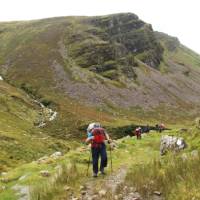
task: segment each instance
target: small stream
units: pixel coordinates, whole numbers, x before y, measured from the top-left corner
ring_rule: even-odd
[[[41,110],[41,116],[42,114],[41,118],[42,118],[38,125],[36,126],[39,128],[46,126],[46,124],[49,120],[49,122],[55,120],[58,114],[57,112],[52,110],[52,109],[47,107],[40,102],[38,100],[34,99],[34,102],[40,106]]]

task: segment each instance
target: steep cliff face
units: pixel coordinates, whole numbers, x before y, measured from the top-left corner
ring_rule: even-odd
[[[144,62],[154,68],[158,68],[162,58],[163,49],[156,39],[153,31],[151,25],[146,24],[133,14],[120,14],[118,15],[113,15],[101,17],[87,18],[82,20],[81,27],[76,26],[73,34],[69,35],[66,45],[70,47],[69,55],[75,60],[78,65],[82,67],[98,73],[103,76],[112,80],[118,80],[122,74],[129,78],[136,79],[135,67],[139,66],[138,65],[134,58],[139,57]]]

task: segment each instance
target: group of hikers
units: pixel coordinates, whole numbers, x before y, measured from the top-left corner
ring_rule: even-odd
[[[93,177],[98,177],[99,170],[101,175],[105,175],[105,171],[104,168],[107,167],[108,160],[107,156],[106,145],[106,141],[110,144],[113,142],[109,135],[103,127],[102,128],[100,123],[90,123],[87,129],[87,135],[86,144],[91,144],[91,150],[93,169]],[[138,127],[134,130],[133,135],[135,135],[137,139],[141,139],[141,136],[143,132],[149,132],[150,130],[149,125],[146,125],[148,126],[141,128],[142,127]],[[155,129],[157,131],[161,132],[166,129],[164,124],[159,124],[161,125],[156,124]],[[100,168],[99,167],[99,157],[101,157]]]

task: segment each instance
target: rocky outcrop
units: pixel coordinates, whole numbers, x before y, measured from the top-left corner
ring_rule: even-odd
[[[179,138],[174,136],[163,135],[165,136],[162,136],[161,140],[160,149],[160,154],[163,155],[169,150],[170,151],[179,151],[184,149],[185,147],[186,149],[186,143],[183,138]]]

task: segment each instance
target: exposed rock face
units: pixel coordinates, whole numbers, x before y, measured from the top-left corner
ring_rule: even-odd
[[[160,154],[163,155],[169,150],[174,151],[178,151],[183,149],[186,148],[186,144],[183,138],[177,138],[179,137],[164,135],[166,136],[162,136],[161,141],[160,150]]]
[[[89,29],[82,32],[79,31],[72,34],[69,39],[70,45],[74,46],[79,43],[79,48],[74,49],[70,54],[76,61],[79,65],[85,68],[89,68],[90,70],[95,71],[106,77],[108,77],[108,72],[115,70],[115,75],[113,74],[109,76],[112,79],[118,79],[118,72],[122,72],[127,76],[134,78],[135,73],[133,67],[137,65],[134,61],[134,55],[142,54],[142,59],[145,63],[150,65],[152,67],[157,68],[160,63],[162,56],[163,50],[161,46],[157,41],[151,26],[145,23],[141,20],[134,14],[130,13],[126,14],[119,14],[100,17],[88,18],[83,21],[91,26]],[[90,40],[94,37],[99,39],[97,40]]]

